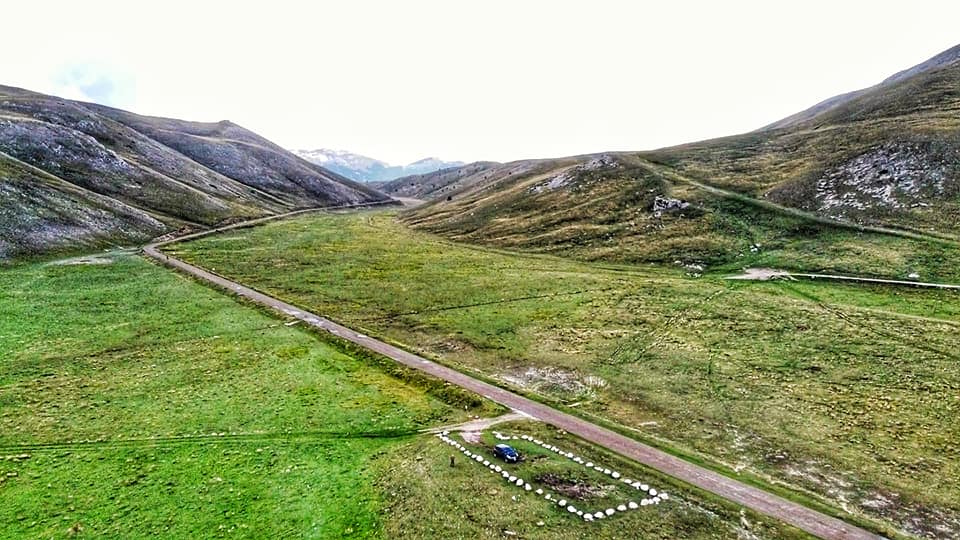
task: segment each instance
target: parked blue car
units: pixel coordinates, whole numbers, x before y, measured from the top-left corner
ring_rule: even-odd
[[[509,463],[516,463],[519,459],[519,453],[511,446],[504,444],[497,444],[494,449],[495,456],[500,458]]]

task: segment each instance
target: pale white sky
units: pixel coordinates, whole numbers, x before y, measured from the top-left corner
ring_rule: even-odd
[[[960,2],[954,1],[662,1],[405,1],[245,2],[178,1],[132,2],[31,0],[5,3],[0,83],[113,105],[141,113],[210,121],[229,119],[290,148],[342,148],[399,164],[428,156],[469,161],[559,156],[610,150],[642,150],[752,130],[835,94],[868,86],[960,42]]]

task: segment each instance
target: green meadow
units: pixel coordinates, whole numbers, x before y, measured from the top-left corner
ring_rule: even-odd
[[[677,503],[591,527],[531,497],[515,501],[501,492],[503,482],[466,463],[450,469],[448,448],[423,429],[503,412],[499,407],[305,329],[127,253],[112,253],[50,263],[34,262],[0,269],[0,501],[0,538],[424,538],[499,538],[505,530],[523,530],[526,537],[613,538],[638,529],[660,537],[736,538],[743,528],[737,508],[664,479]],[[749,513],[750,531],[765,539],[802,534]],[[567,437],[568,442],[601,455],[601,450]],[[550,434],[550,428],[527,423],[525,429]],[[469,520],[450,520],[450,515],[468,515]],[[657,475],[636,465],[637,474]]]
[[[887,530],[923,535],[941,527],[960,532],[960,498],[954,488],[960,481],[960,432],[954,420],[959,406],[960,368],[957,361],[958,296],[954,292],[796,282],[732,282],[712,273],[698,278],[677,267],[596,264],[466,246],[407,229],[390,211],[306,216],[169,247],[172,254],[369,333],[599,421],[610,422],[637,437],[734,475],[816,504],[831,506],[850,519],[879,523]],[[803,251],[787,244],[780,253],[797,258]]]

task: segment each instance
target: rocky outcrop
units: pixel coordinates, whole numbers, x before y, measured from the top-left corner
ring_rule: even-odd
[[[816,184],[816,198],[820,213],[831,217],[847,218],[872,209],[902,209],[927,205],[929,200],[943,196],[948,183],[951,179],[951,168],[960,158],[955,148],[945,155],[930,144],[918,143],[888,142],[825,172]]]
[[[677,211],[685,209],[689,207],[690,203],[677,199],[670,198],[659,196],[655,196],[651,210],[656,217],[661,217],[666,212]]]

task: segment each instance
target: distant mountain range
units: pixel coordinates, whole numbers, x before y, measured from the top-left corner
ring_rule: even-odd
[[[298,157],[266,139],[229,121],[203,123],[144,116],[100,105],[69,100],[12,87],[0,86],[0,260],[53,251],[135,244],[176,229],[196,229],[309,207],[389,201],[386,195]]]
[[[335,172],[353,180],[363,182],[385,182],[398,178],[411,175],[431,173],[435,171],[463,166],[465,162],[455,161],[445,161],[435,158],[427,158],[405,165],[391,165],[383,161],[346,151],[326,149],[315,149],[313,150],[294,150],[293,153],[313,163]]]

